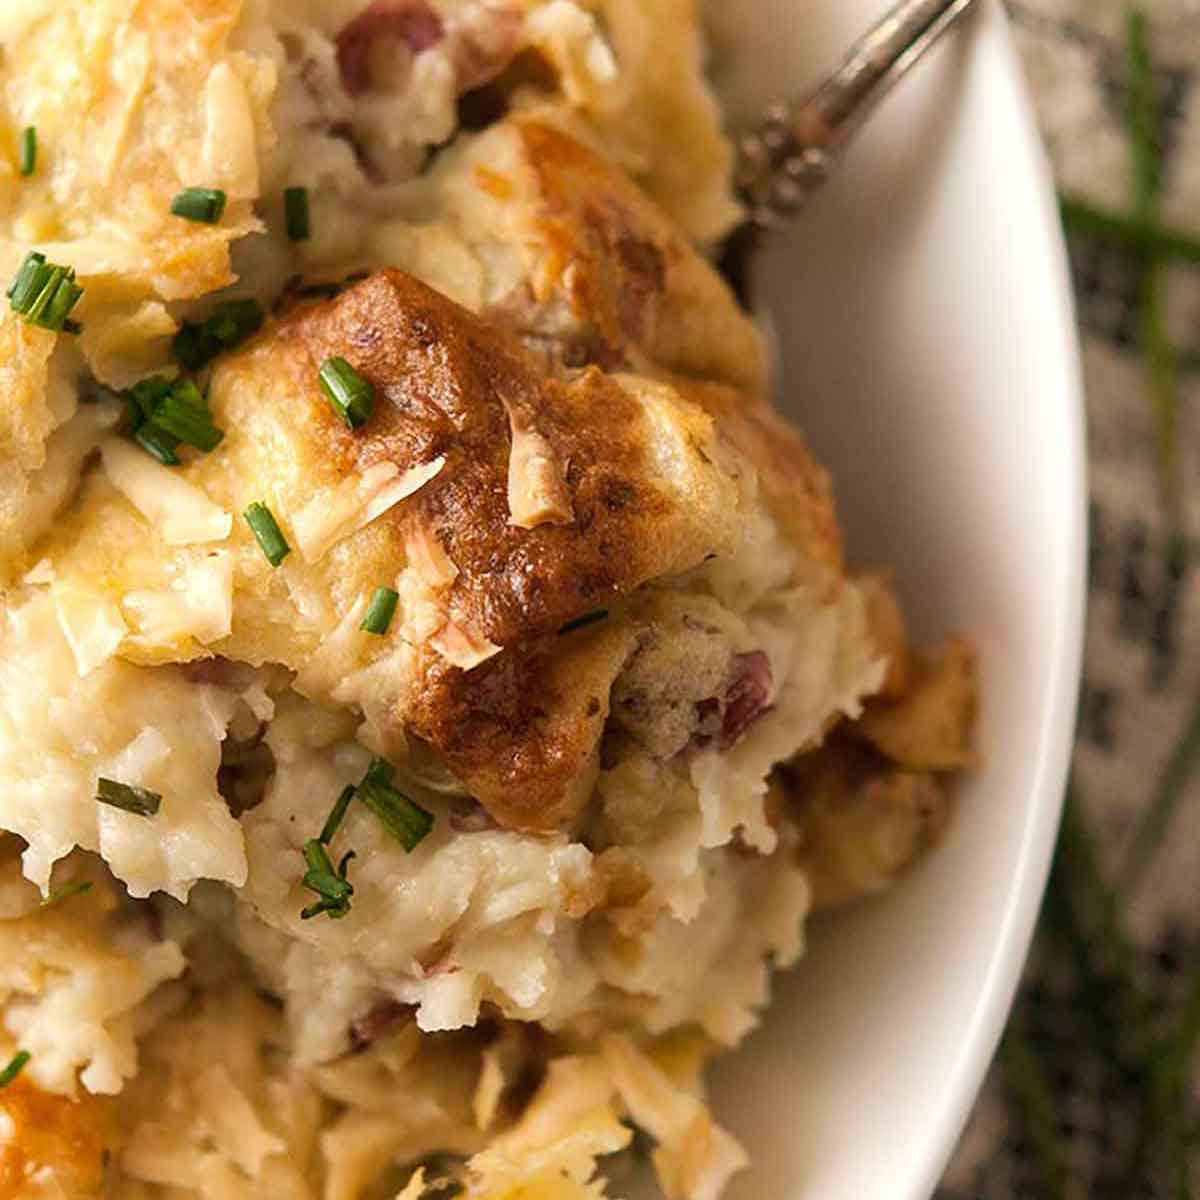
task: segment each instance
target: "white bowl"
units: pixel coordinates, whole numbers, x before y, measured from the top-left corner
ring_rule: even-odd
[[[997,1044],[1029,944],[1055,836],[1072,738],[1082,633],[1085,525],[1083,410],[1068,276],[1053,192],[1000,4],[990,3],[891,96],[833,181],[766,261],[759,294],[780,335],[780,403],[796,418],[833,474],[852,560],[893,565],[917,635],[969,630],[982,652],[981,771],[959,789],[957,810],[945,841],[889,895],[811,928],[809,955],[792,975],[780,979],[765,1026],[715,1073],[716,1111],[750,1149],[753,1166],[731,1187],[731,1200],[874,1200],[927,1197],[935,1187]],[[718,22],[731,37],[722,69],[737,119],[811,82],[887,5],[885,0],[718,0]]]

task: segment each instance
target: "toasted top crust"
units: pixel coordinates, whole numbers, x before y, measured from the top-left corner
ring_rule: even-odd
[[[717,380],[746,390],[762,390],[763,364],[757,333],[719,275],[628,176],[587,144],[587,133],[558,108],[513,116],[447,153],[435,171],[439,218],[471,249],[488,276],[481,303],[488,314],[570,368],[595,363],[607,369],[629,368],[645,374],[663,370]]]
[[[548,828],[565,820],[588,791],[612,682],[628,652],[628,633],[557,635],[561,625],[730,549],[745,513],[750,465],[723,441],[710,415],[666,385],[587,370],[567,382],[546,371],[513,339],[401,272],[384,272],[322,304],[299,307],[217,368],[209,402],[225,437],[217,450],[171,471],[235,518],[229,539],[175,546],[100,474],[90,482],[76,511],[55,531],[48,552],[61,585],[98,592],[120,612],[129,629],[118,653],[139,662],[185,661],[217,654],[251,662],[278,661],[300,672],[298,682],[310,695],[361,704],[386,739],[406,727],[426,737],[500,821],[526,828]],[[336,506],[340,490],[380,467],[402,474],[441,460],[442,466],[414,493],[306,560],[298,530],[301,514]],[[536,430],[565,482],[572,520],[524,528],[511,524],[508,504],[511,414],[521,428]],[[166,633],[144,618],[145,598],[195,592],[190,580],[229,557],[229,627],[217,637]],[[320,392],[317,369],[333,355],[344,357],[375,388],[374,414],[360,430],[348,430]],[[255,500],[267,503],[294,549],[273,571],[238,514]],[[403,602],[386,638],[360,633],[361,602],[381,585],[398,587]],[[443,562],[433,574],[413,546],[419,536]]]
[[[830,473],[815,460],[799,431],[758,395],[747,395],[723,385],[677,377],[672,380],[679,393],[697,404],[713,418],[727,443],[754,465],[766,506],[789,540],[800,548],[800,569],[812,579],[838,579],[843,569],[842,538],[836,515]]]
[[[448,596],[452,618],[505,647],[545,633],[654,577],[679,572],[703,557],[728,519],[713,511],[716,500],[729,498],[701,458],[703,443],[713,436],[702,413],[681,411],[677,428],[666,432],[636,394],[593,368],[567,384],[541,373],[512,340],[410,277],[394,271],[373,276],[332,304],[298,313],[282,324],[275,337],[296,396],[305,398],[304,426],[311,445],[339,474],[365,470],[384,460],[405,470],[444,455],[445,468],[405,505],[404,520],[417,522],[438,539],[458,572]],[[507,487],[511,415],[540,434],[561,466],[575,520],[523,529],[511,524]],[[341,355],[376,388],[376,413],[362,432],[349,431],[314,387],[319,364],[331,355]],[[668,479],[661,454],[684,454],[679,475]]]

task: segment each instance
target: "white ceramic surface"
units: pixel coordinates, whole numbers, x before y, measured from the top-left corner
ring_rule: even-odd
[[[731,1190],[731,1200],[914,1200],[931,1194],[995,1049],[1028,946],[1055,835],[1073,727],[1081,642],[1085,503],[1081,390],[1065,261],[1051,188],[1000,5],[991,3],[898,90],[796,231],[775,247],[759,292],[779,330],[783,402],[833,472],[852,559],[893,564],[917,633],[969,630],[981,649],[983,693],[980,746],[986,766],[960,790],[958,810],[945,842],[887,898],[813,927],[806,961],[779,985],[767,1022],[715,1075],[717,1111],[750,1148],[754,1163]],[[721,71],[742,112],[809,80],[887,5],[883,0],[716,0],[731,42]]]

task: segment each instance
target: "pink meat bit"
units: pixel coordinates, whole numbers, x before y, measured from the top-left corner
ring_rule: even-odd
[[[772,708],[773,677],[768,657],[764,652],[754,651],[733,656],[733,680],[726,692],[719,746],[721,752],[730,749],[760,717]]]
[[[735,655],[731,661],[731,681],[723,696],[705,699],[696,705],[697,727],[690,744],[696,748],[708,748],[715,741],[719,752],[725,752],[732,748],[755,722],[773,707],[773,676],[767,655],[759,650]]]
[[[349,95],[359,95],[367,91],[371,84],[370,64],[372,47],[377,39],[387,37],[404,44],[415,54],[437,45],[445,35],[443,23],[436,11],[424,0],[374,0],[367,8],[343,28],[336,38],[337,59],[343,86]]]

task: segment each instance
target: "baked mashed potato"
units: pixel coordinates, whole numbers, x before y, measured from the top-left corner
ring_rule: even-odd
[[[965,641],[913,653],[886,576],[845,569],[827,476],[768,405],[756,332],[704,256],[738,219],[718,109],[703,79],[700,22],[691,0],[4,0],[0,14],[0,265],[13,283],[0,322],[0,1066],[0,1197],[113,1197],[119,1200],[402,1200],[460,1194],[499,1200],[575,1200],[619,1193],[636,1157],[648,1158],[666,1196],[714,1200],[746,1156],[705,1105],[703,1064],[747,1034],[768,999],[770,969],[797,961],[806,912],[880,890],[935,837],[946,816],[945,776],[968,765],[974,672]]]

